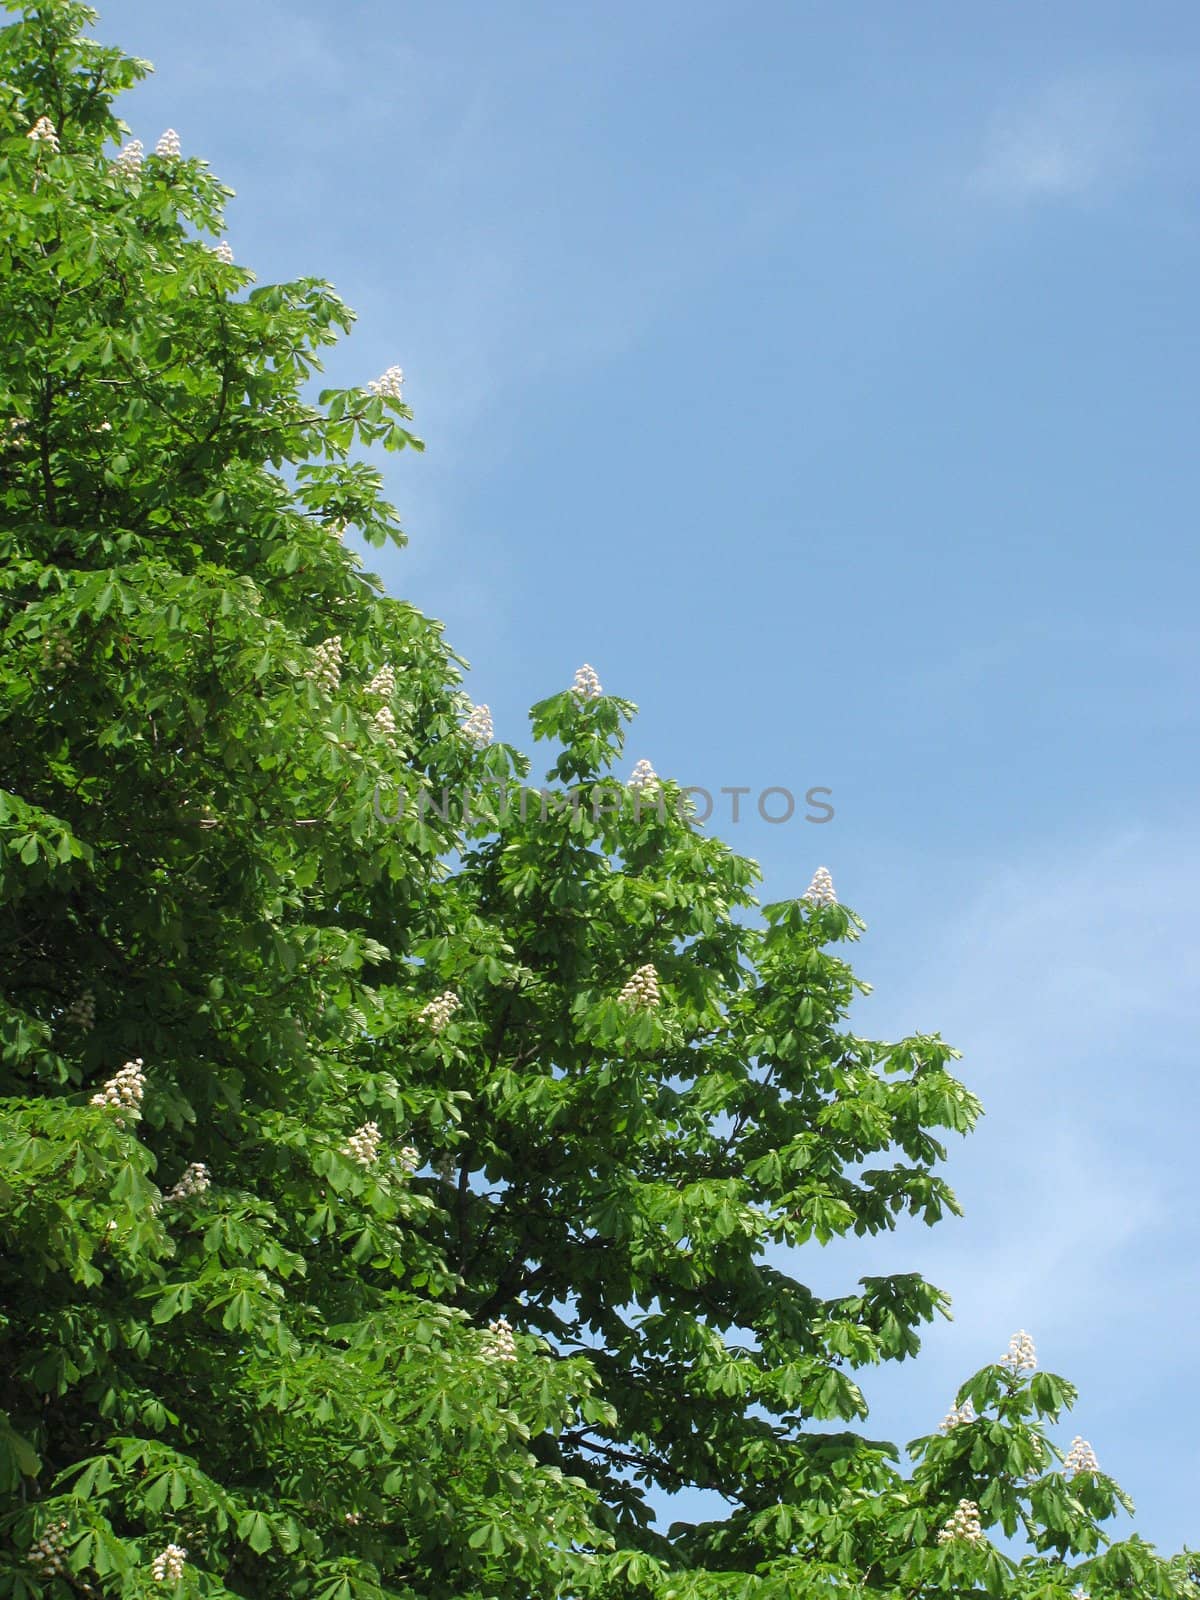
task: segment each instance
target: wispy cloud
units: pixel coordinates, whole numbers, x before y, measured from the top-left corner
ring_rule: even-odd
[[[1083,197],[1096,194],[1123,181],[1137,161],[1142,143],[1144,86],[1133,73],[1095,72],[1061,78],[1045,85],[1029,99],[1001,110],[991,121],[980,156],[968,179],[971,190],[1008,203]]]
[[[1167,1464],[1193,1455],[1192,1420],[1174,1397],[1197,1390],[1200,1374],[1193,1343],[1168,1351],[1161,1329],[1192,1324],[1200,1310],[1200,1289],[1194,1268],[1200,1237],[1200,1182],[1195,1169],[1196,1047],[1200,1010],[1200,839],[1193,831],[1131,828],[1116,835],[1026,857],[995,873],[931,931],[905,1001],[892,1009],[901,1030],[936,1021],[965,1056],[958,1071],[984,1102],[985,1116],[975,1134],[951,1146],[948,1174],[967,1215],[932,1231],[907,1223],[898,1238],[846,1244],[820,1271],[826,1293],[860,1272],[918,1270],[952,1294],[954,1322],[929,1329],[918,1365],[865,1376],[874,1424],[884,1436],[929,1431],[966,1375],[999,1355],[1018,1326],[1034,1333],[1043,1365],[1079,1383],[1080,1413],[1065,1429],[1124,1441],[1121,1458],[1104,1461],[1144,1508],[1137,1525],[1150,1537],[1172,1544],[1184,1513]]]

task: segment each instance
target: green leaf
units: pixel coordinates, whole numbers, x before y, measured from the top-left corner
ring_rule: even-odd
[[[260,1512],[255,1510],[248,1513],[239,1519],[237,1526],[238,1537],[249,1545],[258,1554],[263,1555],[271,1548],[272,1542],[271,1527],[266,1517]]]

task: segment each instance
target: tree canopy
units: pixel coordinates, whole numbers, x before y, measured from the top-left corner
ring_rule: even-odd
[[[853,1430],[867,1415],[855,1370],[917,1354],[920,1326],[949,1307],[944,1291],[901,1271],[822,1299],[791,1274],[797,1248],[959,1209],[936,1166],[981,1111],[939,1035],[873,1043],[849,1028],[858,982],[843,954],[864,926],[819,874],[804,896],[756,909],[757,868],[702,831],[677,785],[647,769],[619,777],[633,704],[606,693],[590,667],[531,712],[546,782],[470,702],[439,625],[384,592],[341,538],[404,542],[369,452],[419,450],[397,368],[355,389],[313,391],[321,355],[352,315],[320,279],[260,287],[219,240],[228,191],[169,131],[147,152],[112,107],[148,68],[91,37],[94,13],[72,0],[5,3],[13,19],[0,35],[0,718],[0,1594],[521,1600],[525,1597],[858,1597],[1191,1595],[1186,1556],[1164,1559],[1136,1537],[1110,1543],[1101,1525],[1127,1500],[1080,1440],[1067,1455],[1046,1437],[1076,1397],[1021,1338],[963,1386],[943,1427],[900,1451]],[[663,1493],[714,1489],[730,1507],[720,1520],[659,1526]]]

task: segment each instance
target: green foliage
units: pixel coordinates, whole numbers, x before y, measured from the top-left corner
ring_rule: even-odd
[[[673,784],[635,794],[613,778],[631,705],[561,693],[533,708],[534,738],[554,745],[546,794],[526,788],[527,759],[460,734],[467,703],[439,627],[381,591],[336,535],[348,523],[374,544],[403,538],[361,449],[419,447],[397,395],[307,388],[349,311],[316,279],[262,289],[211,249],[227,193],[199,160],[156,155],[116,165],[112,98],[146,69],[87,38],[88,8],[49,0],[21,7],[0,37],[0,631],[0,1530],[0,1595],[395,1597],[929,1597],[979,1593],[1051,1600],[1082,1580],[1093,1595],[1190,1595],[1184,1558],[1166,1563],[1135,1539],[1107,1546],[1101,1525],[1125,1499],[1104,1474],[1063,1475],[1043,1432],[1075,1398],[1063,1380],[988,1367],[963,1388],[979,1419],[915,1443],[908,1477],[894,1447],[848,1430],[866,1412],[854,1371],[916,1354],[920,1324],[947,1310],[947,1296],[911,1272],[861,1280],[854,1292],[823,1300],[788,1274],[782,1249],[958,1210],[936,1164],[980,1114],[937,1035],[874,1044],[846,1028],[858,982],[838,952],[862,927],[846,908],[792,899],[750,919],[756,868],[697,829]],[[731,1508],[721,1521],[656,1530],[651,1496],[689,1486],[719,1491]],[[1026,1557],[936,1536],[960,1500],[976,1502],[984,1526],[1028,1539]],[[188,1550],[180,1581],[155,1579],[153,1561],[171,1543]],[[107,1090],[125,1061],[143,1063],[145,1092]],[[657,999],[622,991],[652,966]],[[56,138],[28,137],[44,115]]]

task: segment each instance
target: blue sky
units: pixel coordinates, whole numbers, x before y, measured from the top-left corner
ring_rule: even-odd
[[[125,113],[148,147],[168,123],[234,187],[229,241],[262,281],[309,273],[330,277],[361,319],[328,366],[332,382],[361,383],[397,361],[429,452],[386,467],[412,546],[372,560],[391,590],[443,619],[504,739],[526,744],[524,710],[590,660],[606,686],[643,707],[629,750],[685,783],[751,787],[751,817],[733,826],[724,799],[713,824],[763,865],[769,899],[798,894],[820,862],[870,926],[855,963],[877,989],[855,1023],[878,1037],[935,1028],[964,1051],[963,1072],[989,1114],[948,1165],[966,1220],[802,1256],[798,1272],[816,1288],[840,1293],[862,1272],[922,1270],[954,1295],[955,1321],[932,1330],[918,1363],[865,1377],[873,1434],[905,1440],[936,1427],[958,1382],[1028,1328],[1045,1365],[1079,1383],[1082,1397],[1059,1442],[1080,1431],[1138,1503],[1137,1529],[1165,1549],[1200,1543],[1196,1044],[1200,971],[1195,510],[1200,359],[1200,9],[1182,3],[800,4],[437,4],[112,0],[98,31],[158,65]],[[770,825],[753,815],[753,794],[769,785],[833,789],[834,821]]]

